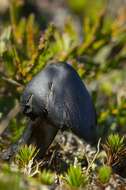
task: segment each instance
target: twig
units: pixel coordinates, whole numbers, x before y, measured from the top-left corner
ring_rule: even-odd
[[[35,168],[35,171],[34,172],[30,174],[30,177],[36,176],[35,175],[40,173],[39,168],[42,164],[42,161],[39,162],[37,162],[34,168]]]
[[[52,162],[56,152],[56,150],[54,150],[52,154],[49,162],[49,166],[51,166]]]
[[[7,82],[12,84],[16,86],[23,87],[23,85],[16,81],[12,79],[8,78],[7,78],[4,76],[0,77],[5,81],[7,81]]]
[[[20,87],[24,87],[23,86],[22,84],[18,82],[13,79],[7,77],[4,73],[0,71],[0,79],[1,79],[7,82],[12,84],[13,85]]]
[[[2,134],[5,129],[6,129],[10,122],[12,118],[13,118],[19,113],[20,109],[20,107],[19,102],[16,102],[16,104],[10,111],[7,115],[0,123],[0,136]]]
[[[97,149],[97,151],[95,155],[94,156],[93,160],[92,160],[90,164],[89,162],[89,165],[86,171],[87,175],[88,174],[90,169],[92,166],[92,165],[96,159],[100,151],[100,149],[101,137],[98,142]]]

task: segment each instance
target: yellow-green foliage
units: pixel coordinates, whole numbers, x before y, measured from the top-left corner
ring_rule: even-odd
[[[13,190],[25,190],[23,182],[22,178],[23,179],[18,171],[12,171],[10,166],[6,164],[3,163],[1,168],[0,175],[0,189],[3,190],[11,190],[13,187]]]
[[[0,189],[3,190],[12,190],[13,187],[13,190],[25,190],[25,188],[21,187],[21,179],[16,173],[15,175],[13,174],[9,175],[6,175],[0,176]]]
[[[13,79],[21,84],[23,84],[29,81],[35,73],[42,69],[45,64],[50,60],[68,60],[73,63],[74,67],[78,70],[78,68],[81,76],[87,76],[87,73],[91,73],[91,76],[96,75],[98,71],[102,72],[112,68],[117,67],[120,61],[125,55],[125,47],[126,35],[121,35],[123,29],[123,25],[121,30],[118,29],[118,23],[113,22],[108,25],[107,19],[105,16],[105,10],[100,12],[96,17],[97,18],[93,21],[88,17],[84,17],[84,20],[82,28],[83,32],[82,40],[81,44],[79,38],[76,28],[72,19],[68,19],[65,23],[63,33],[51,23],[39,40],[40,31],[36,22],[33,14],[29,15],[28,19],[24,18],[18,19],[16,14],[20,8],[21,5],[16,3],[14,0],[10,7],[10,15],[11,21],[10,26],[4,29],[1,35],[1,46],[0,53],[3,58],[4,64],[3,66],[6,68],[6,73],[8,77]],[[83,66],[80,70],[78,57],[86,55],[82,60]],[[111,57],[112,52],[119,46],[121,50],[115,55]],[[114,43],[111,43],[113,39],[114,39]],[[79,2],[76,3],[79,4]]]
[[[98,178],[100,182],[104,184],[104,183],[108,183],[110,179],[112,171],[110,167],[108,166],[101,166],[98,171]]]
[[[72,187],[85,187],[87,185],[88,181],[88,177],[83,171],[82,173],[82,169],[79,165],[75,166],[70,165],[70,167],[65,175],[65,176],[64,178],[67,184]]]
[[[106,145],[111,148],[112,152],[115,153],[119,152],[119,151],[125,147],[124,138],[125,137],[122,137],[117,134],[110,134],[112,135],[108,135],[110,136],[108,137]]]
[[[19,167],[24,168],[28,165],[30,161],[34,160],[34,159],[37,155],[39,151],[40,150],[37,150],[35,146],[31,145],[27,146],[28,145],[23,145],[20,149],[16,156],[16,159],[15,157],[17,164],[18,162]]]
[[[125,138],[121,136],[118,134],[112,134],[110,135],[109,135],[107,139],[105,144],[103,144],[103,147],[106,153],[107,157],[107,163],[112,166],[120,165],[120,168],[122,164],[123,166],[123,162],[126,158],[126,153]]]
[[[49,171],[45,170],[44,170],[40,173],[39,174],[38,178],[40,183],[43,184],[48,185],[52,185],[54,183],[55,179],[54,177],[55,177],[53,173]]]

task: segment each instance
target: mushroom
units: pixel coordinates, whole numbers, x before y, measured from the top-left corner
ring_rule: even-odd
[[[44,155],[49,146],[52,142],[59,129],[71,129],[75,134],[89,143],[94,143],[97,138],[96,130],[97,132],[96,118],[96,114],[92,100],[84,84],[79,76],[72,66],[64,62],[60,62],[53,64],[49,64],[41,71],[28,83],[24,92],[21,98],[21,104],[22,110],[25,115],[30,118],[30,128],[26,129],[25,133],[28,133],[28,129],[30,133],[25,140],[27,144],[35,144],[40,150],[40,156]]]

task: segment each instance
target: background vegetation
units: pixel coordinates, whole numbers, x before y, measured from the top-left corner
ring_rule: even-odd
[[[99,132],[101,139],[96,150],[69,133],[58,134],[61,138],[57,137],[44,159],[39,163],[34,160],[38,150],[34,147],[23,147],[11,162],[6,164],[1,160],[0,165],[1,169],[0,176],[0,190],[8,190],[13,186],[15,190],[22,189],[47,189],[51,188],[56,189],[75,189],[73,188],[86,189],[97,188],[101,189],[111,185],[113,188],[118,189],[125,186],[125,180],[118,175],[126,177],[126,154],[125,143],[126,121],[126,24],[125,4],[120,3],[115,12],[111,5],[111,1],[100,0],[90,1],[86,0],[50,1],[35,1],[12,0],[5,3],[0,2],[1,7],[0,30],[0,134],[3,134],[0,138],[0,147],[1,155],[10,145],[18,140],[27,124],[27,120],[23,117],[18,108],[20,97],[25,86],[37,72],[41,70],[48,62],[65,61],[69,62],[77,71],[89,90],[93,98],[97,114]]]

